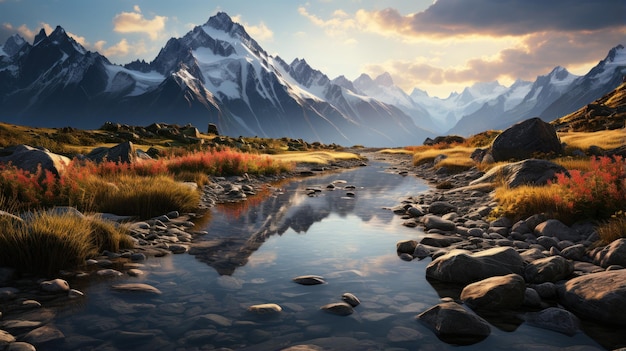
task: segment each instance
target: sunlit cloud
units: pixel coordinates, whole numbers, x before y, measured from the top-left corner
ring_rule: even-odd
[[[342,10],[337,10],[333,12],[332,17],[328,19],[324,19],[314,14],[310,13],[306,7],[301,6],[297,9],[299,14],[307,19],[316,26],[323,28],[326,34],[330,36],[346,35],[358,27],[355,19]]]
[[[272,41],[274,37],[273,31],[263,22],[261,22],[257,25],[253,25],[242,21],[241,16],[233,16],[232,18],[234,22],[240,23],[245,29],[248,34],[256,40],[263,41]]]
[[[130,45],[126,39],[122,39],[121,41],[114,45],[109,47],[105,47],[106,41],[101,40],[96,42],[94,45],[94,49],[100,53],[105,56],[123,56],[127,55],[131,52]]]
[[[155,15],[153,19],[146,19],[140,9],[136,4],[134,7],[134,12],[123,12],[116,15],[113,19],[114,31],[120,33],[140,33],[147,34],[151,40],[156,40],[159,38],[159,34],[165,29],[165,22],[169,19],[165,16],[161,16]]]

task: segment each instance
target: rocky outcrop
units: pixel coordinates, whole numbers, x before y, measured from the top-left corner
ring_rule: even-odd
[[[552,125],[543,121],[540,118],[536,117],[516,124],[505,131],[495,138],[491,146],[490,152],[495,162],[514,160],[521,160],[531,158],[539,154],[560,154],[562,151],[562,146],[555,129]]]
[[[556,173],[563,173],[567,172],[565,168],[557,164],[550,161],[538,159],[530,159],[526,160],[494,167],[481,177],[471,182],[471,185],[501,181],[511,188],[517,187],[523,185],[543,185],[554,178]]]
[[[104,147],[96,148],[86,155],[86,158],[96,162],[101,162],[105,160],[120,163],[132,163],[141,158],[150,158],[144,153],[139,153],[132,142],[128,141],[110,148]]]
[[[44,148],[36,148],[26,145],[18,145],[16,146],[6,148],[0,151],[0,163],[8,164],[10,163],[20,169],[25,170],[31,173],[37,173],[39,166],[43,170],[49,171],[56,175],[62,174],[66,166],[70,163],[70,159],[61,155],[55,154]]]

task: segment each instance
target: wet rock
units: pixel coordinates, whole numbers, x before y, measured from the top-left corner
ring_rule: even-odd
[[[121,276],[124,274],[122,272],[112,269],[102,269],[100,270],[99,270],[95,273],[99,276],[108,277],[116,277]]]
[[[428,208],[428,212],[432,214],[438,215],[442,215],[450,212],[454,212],[458,209],[453,205],[448,202],[444,201],[435,201],[430,204]]]
[[[341,298],[343,301],[354,307],[358,306],[361,302],[360,301],[354,294],[350,293],[344,293]]]
[[[567,278],[573,273],[574,269],[572,262],[560,256],[551,256],[549,257],[543,258],[533,261],[526,266],[524,274],[527,282],[532,283],[555,282]]]
[[[577,261],[581,261],[583,258],[586,252],[586,247],[582,244],[577,244],[565,248],[561,251],[561,255],[565,258],[571,260]]]
[[[232,320],[226,317],[216,314],[210,313],[193,318],[194,325],[199,326],[214,325],[222,327],[229,327],[233,324]]]
[[[18,296],[15,294],[19,293],[20,290],[16,288],[12,287],[2,287],[4,288],[0,288],[0,301],[7,301],[15,299]]]
[[[414,240],[403,240],[396,243],[396,245],[397,253],[401,254],[402,253],[412,254],[414,251],[418,243]]]
[[[594,257],[594,262],[604,268],[613,265],[618,265],[626,268],[626,238],[622,238],[614,241],[610,244],[597,253]]]
[[[324,284],[326,283],[323,277],[314,275],[302,275],[304,276],[299,276],[292,279],[295,282],[302,285],[315,285]]]
[[[24,341],[31,344],[38,345],[50,342],[62,340],[66,337],[60,330],[55,327],[50,325],[46,325],[33,330],[24,335],[23,340]]]
[[[541,298],[537,291],[534,289],[529,287],[525,289],[524,296],[523,304],[524,306],[535,307],[540,307],[542,302]]]
[[[249,306],[247,310],[254,313],[267,315],[268,314],[273,314],[280,313],[282,310],[281,306],[278,305],[273,303],[269,303],[267,304],[260,304]]]
[[[4,347],[8,344],[16,341],[15,337],[6,331],[0,330],[0,349]]]
[[[62,279],[55,279],[53,280],[45,281],[40,284],[40,287],[42,291],[54,293],[67,292],[71,289],[68,283],[68,282]]]
[[[412,256],[418,259],[423,259],[429,256],[430,256],[431,253],[429,249],[425,246],[421,244],[418,244],[415,248],[414,252],[413,252]]]
[[[398,326],[391,329],[387,334],[387,340],[393,343],[396,343],[420,340],[424,338],[424,335],[418,331],[414,329]]]
[[[584,318],[589,318],[606,324],[626,326],[626,288],[626,270],[621,270],[600,272],[584,275],[567,281],[559,290],[559,302],[567,308]]]
[[[524,271],[524,261],[517,251],[510,247],[497,247],[475,253],[465,250],[455,249],[433,260],[426,268],[426,276],[432,278],[443,281],[457,283],[462,283],[466,284],[492,277],[514,273],[522,275]]]
[[[119,291],[128,292],[144,293],[155,294],[159,295],[163,293],[155,287],[148,284],[140,283],[126,283],[124,284],[117,284],[112,286],[112,289]]]
[[[28,343],[24,342],[16,342],[9,344],[7,348],[4,349],[4,351],[36,351],[36,348],[32,345]]]
[[[342,316],[346,316],[352,314],[354,311],[353,307],[347,303],[343,302],[339,302],[337,303],[333,303],[327,304],[321,307],[320,309],[326,312]]]
[[[509,274],[508,275],[491,277],[468,285],[463,289],[460,297],[462,301],[472,308],[477,309],[499,310],[506,309],[515,309],[520,307],[524,300],[526,287],[524,279],[520,274]]]
[[[466,310],[456,302],[443,302],[418,315],[416,318],[430,328],[437,336],[441,340],[449,344],[466,345],[474,344],[481,341],[490,335],[490,326],[484,319]]]
[[[560,308],[552,307],[533,313],[526,313],[525,318],[527,323],[534,326],[562,333],[570,336],[576,334],[580,328],[580,321],[575,315],[568,311]]]

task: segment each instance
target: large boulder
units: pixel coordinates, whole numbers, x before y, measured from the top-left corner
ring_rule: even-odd
[[[598,251],[594,257],[594,263],[603,267],[606,268],[611,265],[618,265],[626,268],[626,238],[622,238],[614,241],[609,245]]]
[[[523,277],[517,274],[509,274],[502,276],[498,276],[485,279],[468,285],[463,289],[460,297],[463,302],[474,309],[502,310],[505,309],[516,309],[520,307],[524,301],[526,287],[525,282]]]
[[[626,326],[626,285],[626,269],[620,270],[606,271],[584,275],[570,280],[563,285],[559,290],[559,302],[571,311],[582,317],[592,319],[607,324]]]
[[[426,325],[436,334],[438,338],[447,343],[461,345],[470,345],[481,341],[490,335],[490,325],[482,318],[466,310],[456,302],[448,301],[439,304],[418,315],[417,319]]]
[[[495,162],[513,160],[521,160],[531,158],[538,154],[560,154],[562,151],[562,146],[555,129],[552,125],[543,121],[539,118],[535,117],[516,124],[506,130],[495,138],[491,146],[491,154]]]
[[[438,257],[429,264],[426,269],[426,276],[428,277],[447,282],[467,284],[496,276],[500,276],[514,273],[523,275],[524,269],[524,261],[518,252],[510,247],[496,247],[475,253],[465,250],[455,249],[444,255]]]
[[[96,148],[86,155],[87,158],[96,162],[101,162],[105,160],[120,163],[133,163],[141,156],[141,158],[150,158],[144,152],[138,152],[133,143],[129,141],[127,141],[110,148],[104,147]]]
[[[573,229],[568,226],[560,221],[556,219],[549,219],[539,224],[535,227],[534,232],[537,237],[543,236],[556,238],[559,241],[568,241],[577,242],[582,239],[580,234]]]
[[[26,145],[19,145],[3,149],[0,154],[5,155],[0,157],[0,163],[6,164],[10,163],[20,169],[28,171],[35,174],[40,166],[42,170],[47,170],[56,175],[62,174],[66,166],[70,163],[70,159],[61,155],[55,154],[44,148],[36,148]]]
[[[574,270],[574,266],[572,262],[561,256],[549,256],[549,257],[537,259],[528,264],[525,269],[525,277],[527,282],[538,284],[546,282],[556,282],[565,279],[571,275]]]
[[[544,185],[554,178],[556,173],[565,173],[567,169],[557,164],[546,160],[536,159],[528,159],[523,161],[497,166],[491,169],[481,177],[471,182],[470,185],[474,185],[484,183],[489,183],[497,181],[504,181],[508,187],[514,188],[523,185]]]

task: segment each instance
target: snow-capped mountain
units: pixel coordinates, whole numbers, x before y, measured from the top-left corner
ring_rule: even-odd
[[[413,118],[414,122],[420,127],[437,132],[442,132],[440,125],[434,122],[429,113],[424,107],[420,105],[400,88],[395,85],[391,76],[389,73],[384,73],[373,79],[368,74],[363,74],[353,81],[351,85],[351,90],[364,95],[372,97],[378,100],[397,107]]]
[[[444,132],[451,128],[464,116],[472,113],[478,110],[484,104],[495,99],[499,96],[507,91],[506,87],[495,81],[493,82],[480,82],[476,83],[470,87],[465,88],[461,93],[453,93],[445,99],[441,99],[436,97],[430,97],[427,92],[418,89],[414,89],[410,96],[417,104],[425,108],[440,127],[438,130]]]
[[[201,128],[209,123],[215,123],[222,134],[270,137],[288,137],[346,145],[395,146],[421,143],[430,133],[416,126],[412,119],[397,107],[357,93],[341,84],[336,84],[302,60],[286,64],[281,58],[268,55],[240,24],[234,23],[226,13],[218,13],[202,26],[198,26],[181,38],[171,38],[152,62],[135,61],[123,67],[111,64],[104,56],[86,50],[72,39],[59,26],[47,37],[43,29],[32,44],[19,45],[18,38],[13,38],[14,45],[7,41],[0,52],[0,118],[9,122],[30,125],[96,128],[108,121],[139,125],[146,125],[157,121],[182,124],[191,123]]]

